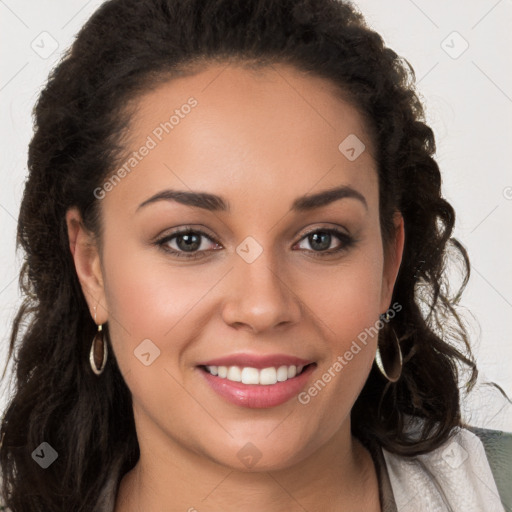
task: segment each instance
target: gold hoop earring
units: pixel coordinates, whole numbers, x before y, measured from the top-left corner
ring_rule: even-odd
[[[92,342],[90,351],[89,356],[89,360],[92,371],[97,375],[100,375],[103,371],[105,367],[107,361],[108,353],[107,343],[104,337],[102,329],[102,323],[98,327],[98,331],[94,337]],[[95,309],[95,321],[96,319],[96,306]]]
[[[381,348],[378,344],[375,358],[375,362],[382,375],[390,382],[394,383],[398,381],[402,373],[403,359],[399,340],[394,329],[390,327],[392,331],[394,340],[394,346],[384,346]],[[390,321],[389,315],[386,311],[385,321],[388,322]]]

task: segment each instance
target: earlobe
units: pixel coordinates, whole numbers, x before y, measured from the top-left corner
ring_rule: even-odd
[[[66,220],[70,251],[74,260],[75,268],[85,298],[89,306],[92,317],[96,316],[95,320],[97,324],[102,324],[106,322],[107,318],[107,313],[102,272],[101,268],[99,251],[93,235],[87,230],[83,224],[81,215],[77,207],[72,207],[66,213]],[[96,315],[94,315],[93,311],[96,311]]]

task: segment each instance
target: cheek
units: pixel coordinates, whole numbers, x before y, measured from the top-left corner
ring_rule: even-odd
[[[380,315],[383,264],[382,253],[378,244],[369,243],[361,247],[341,264],[332,273],[323,275],[319,272],[315,282],[303,285],[310,290],[305,296],[309,305],[330,329],[326,330],[329,339],[335,339],[334,343],[340,351],[368,327],[374,325]]]
[[[318,369],[317,379],[302,397],[302,403],[316,411],[312,416],[336,425],[344,419],[362,389],[372,365],[378,337],[378,329],[382,276],[382,255],[379,245],[362,247],[353,259],[340,266],[331,276],[315,280],[318,286],[312,287],[307,300],[317,319],[316,323],[322,330],[322,336],[326,343],[323,349],[326,355]],[[330,406],[324,409],[327,402]]]
[[[212,274],[197,276],[192,280],[189,274],[164,264],[157,264],[142,251],[125,251],[126,257],[119,257],[123,250],[118,245],[109,255],[105,252],[105,266],[107,278],[105,287],[109,312],[109,330],[112,344],[120,371],[136,402],[145,409],[148,415],[161,414],[168,417],[167,424],[171,427],[174,423],[172,411],[194,406],[180,384],[182,380],[179,367],[183,352],[195,335],[193,317],[201,309],[197,307],[201,299],[215,283]]]
[[[109,311],[122,328],[134,337],[153,337],[160,338],[172,328],[175,322],[186,314],[214,282],[211,273],[200,270],[200,266],[187,268],[176,264],[166,264],[165,255],[158,255],[157,248],[143,247],[133,241],[129,241],[122,245],[119,240],[113,239],[112,243],[105,247],[104,259],[107,279],[105,285]]]

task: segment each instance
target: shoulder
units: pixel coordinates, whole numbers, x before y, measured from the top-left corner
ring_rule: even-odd
[[[511,486],[512,480],[512,433],[501,431],[468,426],[467,430],[478,436],[484,447],[487,458],[503,503],[507,512],[512,511],[512,490]]]
[[[460,512],[503,511],[512,512],[512,501],[510,497],[511,446],[512,434],[469,427],[456,427],[445,443],[431,452],[411,457],[400,456],[383,450],[384,456],[398,509],[423,511],[425,503],[429,503],[435,510]],[[412,435],[419,424],[413,421],[411,431]]]

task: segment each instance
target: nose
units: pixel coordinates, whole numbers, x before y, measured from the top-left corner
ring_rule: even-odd
[[[225,322],[229,325],[238,329],[245,329],[255,332],[262,332],[286,325],[290,326],[298,322],[302,313],[301,303],[297,290],[293,290],[293,284],[282,269],[282,265],[278,265],[272,256],[270,250],[265,250],[253,261],[249,263],[241,257],[235,257],[235,265],[230,274],[229,281],[226,285],[228,298],[224,303],[222,315]]]

